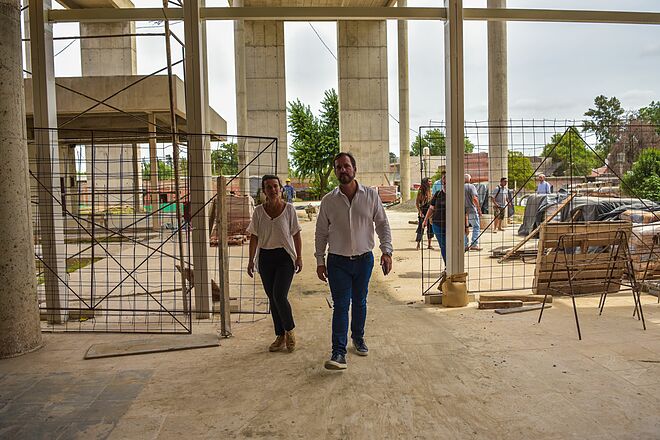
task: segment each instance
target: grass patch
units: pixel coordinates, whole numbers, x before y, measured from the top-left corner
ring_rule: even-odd
[[[95,257],[94,259],[87,257],[73,257],[67,259],[66,273],[72,273],[89,265],[103,259],[102,257]],[[35,260],[36,268],[38,273],[43,272],[44,268],[42,262],[37,259]],[[37,281],[40,285],[45,283],[45,276],[43,273],[37,277]]]

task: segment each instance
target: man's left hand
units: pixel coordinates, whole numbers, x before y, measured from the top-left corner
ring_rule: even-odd
[[[384,275],[388,275],[392,269],[392,259],[391,255],[383,254],[380,261],[383,272]]]

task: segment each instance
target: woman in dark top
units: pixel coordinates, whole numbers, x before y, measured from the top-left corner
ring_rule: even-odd
[[[429,204],[429,208],[423,221],[425,225],[431,229],[437,238],[440,248],[442,257],[446,266],[446,182],[446,178],[443,174],[442,179],[442,189],[434,195]]]
[[[417,245],[416,249],[419,250],[423,235],[424,226],[424,219],[429,208],[429,204],[431,199],[431,184],[429,178],[423,178],[421,184],[421,185],[416,198],[416,205],[418,212],[418,226],[416,232],[416,239]],[[427,227],[428,249],[432,249],[431,243],[434,234],[432,228]]]

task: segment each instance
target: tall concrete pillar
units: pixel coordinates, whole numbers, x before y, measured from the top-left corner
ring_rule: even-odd
[[[408,28],[406,20],[398,20],[398,62],[399,84],[399,143],[400,147],[399,152],[401,197],[403,201],[409,200],[410,196],[411,181],[410,164],[410,131],[409,108],[409,86],[408,63]],[[407,7],[407,0],[398,0],[397,7]]]
[[[245,59],[245,76],[247,112],[247,134],[257,136],[278,137],[277,168],[277,174],[285,178],[288,173],[285,71],[284,35],[284,23],[280,21],[254,21],[244,20]],[[273,171],[275,157],[271,154],[266,154],[254,162],[253,171],[259,174]],[[249,149],[250,160],[258,151],[266,147],[265,143],[251,141]]]
[[[507,70],[507,21],[488,21],[487,25],[488,41],[488,105],[489,135],[489,186],[491,190],[499,184],[500,178],[508,175],[508,103]],[[488,0],[487,4],[488,8],[506,8],[506,0]]]
[[[463,47],[463,11],[462,0],[444,0],[448,10],[448,18],[444,25],[445,45],[445,108],[447,132],[447,221],[447,274],[456,274],[464,272],[464,225],[465,221],[464,210],[464,74]]]
[[[82,76],[100,76],[133,75],[137,74],[136,39],[134,35],[108,38],[84,38],[80,40],[81,48],[81,68]],[[83,23],[79,24],[81,37],[90,36],[119,35],[132,34],[136,32],[135,22]]]
[[[67,289],[63,282],[67,279],[66,268],[66,250],[64,244],[64,218],[61,206],[59,146],[57,127],[57,118],[53,45],[53,25],[45,20],[46,12],[51,9],[51,0],[30,0],[30,25],[31,41],[34,126],[41,128],[34,130],[34,142],[36,147],[38,191],[39,234],[38,241],[44,264],[45,294],[48,322],[55,324],[63,323],[67,320],[66,310],[68,306]]]
[[[241,136],[248,135],[247,97],[246,86],[245,32],[244,20],[235,20],[234,24],[235,70],[236,98],[237,134]],[[238,148],[238,168],[239,172],[243,169],[243,175],[239,177],[240,192],[243,194],[249,194],[249,182],[250,168],[246,167],[249,160],[249,157],[247,153],[248,145],[246,138],[238,138],[236,141]],[[243,0],[234,0],[233,7],[243,7]]]
[[[28,154],[26,135],[22,62],[20,4],[19,0],[0,0],[0,36],[3,40],[0,49],[0,144],[4,155],[0,161],[0,212],[0,228],[3,232],[3,237],[0,241],[0,358],[19,355],[37,349],[42,343],[40,328],[38,304],[36,289],[36,278],[28,172]]]
[[[387,54],[387,30],[385,21],[338,21],[339,108],[340,112],[340,147],[342,151],[349,151],[355,155],[358,169],[358,180],[364,185],[378,185],[387,183],[386,175],[389,165],[388,85]]]
[[[150,112],[149,116],[149,128],[150,132],[149,141],[149,161],[150,177],[148,197],[148,203],[151,207],[151,212],[155,214],[151,214],[151,223],[153,231],[159,231],[161,226],[160,213],[154,213],[159,209],[160,203],[159,181],[158,172],[158,157],[156,131],[156,119],[154,114]]]
[[[209,319],[211,288],[207,257],[209,244],[208,223],[205,205],[210,184],[210,162],[205,162],[206,153],[210,148],[210,139],[207,135],[188,136],[188,156],[190,173],[189,177],[190,199],[191,213],[197,213],[192,220],[193,232],[192,230],[195,301],[193,305],[197,319]],[[202,40],[203,32],[201,24],[200,5],[199,0],[189,0],[184,3],[184,24],[186,48],[186,79],[185,83],[186,93],[186,107],[187,129],[189,133],[206,133],[206,113],[205,80],[206,72],[204,68],[205,64],[202,60],[204,51]]]

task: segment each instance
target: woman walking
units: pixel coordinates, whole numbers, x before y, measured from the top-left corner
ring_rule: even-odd
[[[269,351],[274,352],[286,347],[287,351],[292,352],[297,347],[294,331],[295,326],[291,308],[287,297],[294,273],[299,273],[302,269],[302,244],[300,234],[301,228],[293,205],[285,202],[282,198],[282,186],[279,178],[274,175],[263,175],[261,189],[266,198],[264,203],[256,207],[247,230],[250,234],[248,274],[252,278],[255,269],[259,272],[265,292],[269,299],[276,339],[269,347]]]
[[[442,179],[442,189],[435,194],[431,199],[429,208],[423,221],[426,226],[430,229],[432,229],[438,241],[443,261],[446,266],[446,199],[446,178],[443,174]]]
[[[431,196],[431,183],[429,178],[423,178],[421,184],[421,185],[416,198],[416,205],[418,212],[418,226],[416,232],[416,239],[417,245],[416,249],[419,250],[423,236],[424,226],[424,220],[430,205]],[[434,234],[431,226],[427,228],[428,249],[432,249],[431,243]]]

